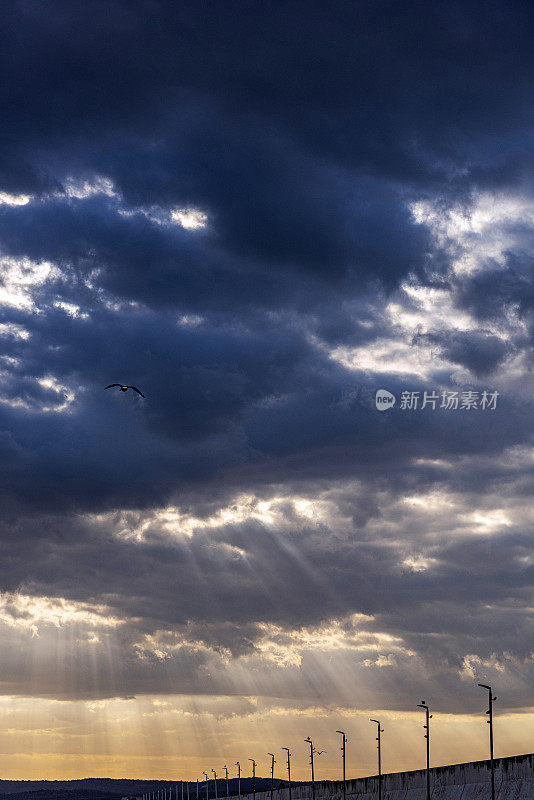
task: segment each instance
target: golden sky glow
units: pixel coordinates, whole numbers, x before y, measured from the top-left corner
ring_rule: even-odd
[[[368,718],[377,715],[384,724],[383,753],[385,772],[424,767],[423,714],[405,714],[373,709],[353,711],[319,708],[294,708],[271,699],[224,697],[146,697],[89,702],[54,701],[45,699],[4,697],[0,703],[2,726],[0,748],[3,764],[3,779],[64,779],[90,776],[156,778],[173,780],[202,778],[202,770],[220,769],[224,763],[232,766],[238,759],[246,771],[249,756],[258,762],[257,774],[268,776],[268,751],[274,752],[277,758],[276,775],[285,779],[284,745],[292,750],[292,771],[296,780],[308,778],[307,749],[303,739],[310,735],[319,748],[328,751],[316,760],[317,779],[336,779],[339,775],[339,738],[335,729],[344,729],[348,735],[347,760],[348,775],[354,777],[374,773],[376,765],[374,729]],[[488,751],[484,716],[436,714],[432,721],[432,760],[435,765],[485,758]],[[525,750],[525,744],[534,732],[534,711],[498,716],[495,723],[497,756],[514,754]]]

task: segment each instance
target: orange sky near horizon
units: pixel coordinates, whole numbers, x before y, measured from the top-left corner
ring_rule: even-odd
[[[225,763],[234,778],[235,761],[240,761],[244,775],[248,775],[251,757],[257,761],[257,775],[268,776],[270,767],[269,751],[276,754],[275,776],[286,779],[284,746],[290,746],[292,754],[292,779],[309,780],[308,747],[304,740],[309,734],[318,748],[327,751],[315,761],[316,779],[340,779],[340,736],[334,732],[339,728],[347,732],[347,777],[358,777],[376,773],[375,726],[369,722],[369,716],[379,717],[383,725],[383,772],[392,772],[423,768],[425,763],[422,712],[404,713],[380,710],[293,709],[250,699],[253,708],[240,715],[233,714],[223,698],[142,697],[91,702],[4,697],[0,702],[0,712],[3,722],[0,738],[3,780],[65,780],[87,777],[138,778],[194,781],[214,768],[221,777]],[[431,763],[436,766],[486,758],[489,750],[483,710],[480,715],[460,715],[434,714],[431,724]],[[534,709],[520,713],[495,715],[495,757],[529,752],[534,732]],[[201,710],[199,701],[206,701]]]

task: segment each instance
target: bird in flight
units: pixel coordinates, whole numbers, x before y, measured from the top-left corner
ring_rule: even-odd
[[[114,383],[109,385],[103,388],[107,389],[115,387],[119,387],[119,391],[125,392],[129,389],[131,389],[138,393],[140,396],[144,398],[145,396],[137,387],[133,386],[126,386],[118,383]]]

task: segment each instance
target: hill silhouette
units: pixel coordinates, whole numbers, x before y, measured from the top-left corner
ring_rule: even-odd
[[[120,800],[124,797],[139,797],[148,792],[157,792],[162,789],[172,789],[171,800],[182,799],[182,782],[157,780],[131,779],[88,778],[66,781],[0,780],[0,800]],[[197,800],[197,782],[184,783],[184,800],[187,800],[187,787],[189,787],[189,800]],[[271,778],[256,777],[256,792],[269,791],[271,783]],[[241,794],[252,793],[252,777],[241,777]],[[222,800],[226,797],[226,782],[224,778],[217,780],[218,798]],[[234,797],[238,795],[238,778],[231,778],[229,782],[229,796]],[[205,782],[199,782],[199,800],[206,800]],[[209,800],[214,800],[215,796],[213,779],[209,780]],[[287,785],[286,779],[275,776],[274,783],[275,789],[279,787],[280,781]],[[292,785],[299,785],[303,782],[292,782]]]

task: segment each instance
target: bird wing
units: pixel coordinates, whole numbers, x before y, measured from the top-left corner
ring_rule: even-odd
[[[137,387],[133,386],[129,386],[128,388],[130,388],[134,390],[140,395],[143,397],[145,397],[144,395]]]
[[[121,386],[121,384],[115,383],[113,384],[111,384],[103,388],[105,388],[106,389],[118,386]]]

